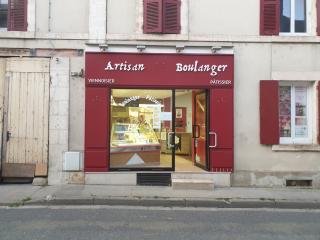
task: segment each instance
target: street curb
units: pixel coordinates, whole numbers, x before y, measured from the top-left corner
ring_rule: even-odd
[[[85,199],[63,199],[41,200],[37,200],[24,202],[4,203],[0,203],[0,206],[14,207],[27,206],[72,206],[70,205],[79,206],[93,206],[97,205],[114,206],[129,206],[152,207],[163,207],[202,208],[251,208],[292,209],[320,209],[320,202],[308,202],[284,200],[272,200],[244,199],[190,199],[146,198],[89,198]]]

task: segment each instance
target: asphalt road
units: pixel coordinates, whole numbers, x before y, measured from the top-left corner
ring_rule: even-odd
[[[194,239],[198,240],[205,239],[228,239],[232,240],[239,239],[247,240],[252,239],[262,240],[267,239],[300,239],[315,239],[320,240],[320,210],[288,210],[280,209],[276,210],[260,209],[218,209],[148,208],[126,207],[80,207],[22,208],[0,208],[0,240],[36,240],[40,239],[61,240],[69,239],[84,240],[117,239],[121,240],[148,239],[166,239],[170,240],[183,239]]]

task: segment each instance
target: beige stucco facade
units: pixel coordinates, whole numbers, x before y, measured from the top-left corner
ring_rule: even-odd
[[[316,35],[316,0],[310,0],[308,15],[309,33],[305,36],[259,36],[260,4],[255,0],[248,0],[245,6],[242,1],[222,0],[182,0],[181,15],[181,34],[143,34],[142,28],[143,20],[143,7],[142,0],[67,0],[30,0],[28,8],[28,32],[8,32],[4,30],[0,32],[0,73],[1,81],[6,81],[2,74],[5,70],[4,59],[12,56],[25,57],[46,57],[51,59],[51,88],[60,87],[64,89],[61,95],[50,98],[51,104],[57,104],[55,111],[50,113],[50,121],[67,121],[66,126],[56,129],[50,128],[49,137],[49,184],[72,183],[84,183],[84,172],[64,172],[62,168],[65,152],[72,151],[83,153],[84,147],[84,77],[80,72],[85,70],[84,61],[84,52],[88,50],[93,51],[101,51],[138,52],[137,45],[145,46],[145,52],[175,52],[177,47],[183,52],[191,48],[193,53],[212,53],[211,47],[222,47],[215,54],[232,51],[235,57],[234,116],[235,137],[234,172],[231,176],[231,184],[235,186],[285,186],[285,179],[312,179],[314,187],[320,187],[320,147],[317,143],[319,120],[316,85],[320,78],[320,37]],[[261,145],[259,139],[260,126],[259,119],[259,80],[308,81],[313,85],[311,108],[312,112],[312,144],[305,146],[271,146]],[[59,68],[57,58],[61,59]]]

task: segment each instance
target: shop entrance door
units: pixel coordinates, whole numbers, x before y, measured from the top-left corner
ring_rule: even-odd
[[[194,115],[193,116],[194,120],[193,131],[194,158],[195,165],[205,170],[209,170],[208,158],[207,151],[207,99],[207,91],[198,91],[193,94]]]

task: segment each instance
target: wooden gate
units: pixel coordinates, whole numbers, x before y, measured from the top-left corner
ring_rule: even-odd
[[[50,84],[49,67],[49,60],[41,58],[11,58],[7,60],[6,71],[5,90],[6,88],[5,100],[4,129],[3,138],[4,140],[2,158],[3,160],[2,177],[24,177],[47,176],[48,160],[48,146],[49,102],[49,88]]]

